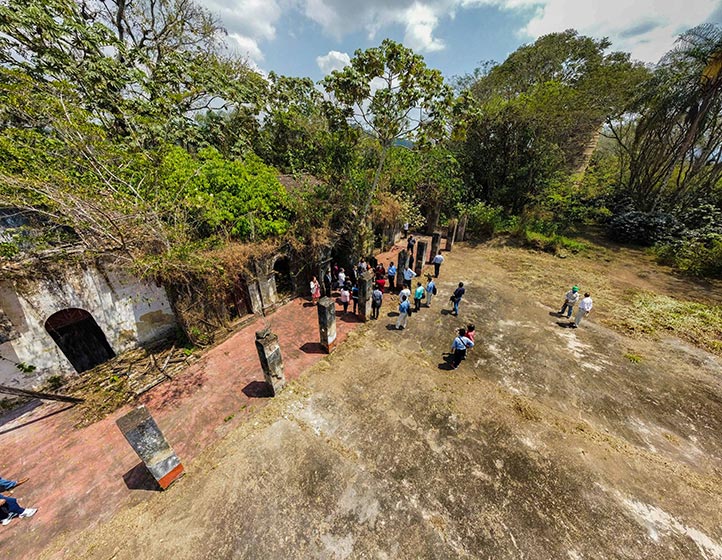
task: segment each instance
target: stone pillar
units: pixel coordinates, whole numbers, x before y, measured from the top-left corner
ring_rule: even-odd
[[[176,480],[184,474],[184,469],[180,461],[147,409],[142,405],[116,420],[116,424],[128,442],[143,462],[162,489],[166,489]]]
[[[358,310],[358,316],[365,322],[369,320],[371,313],[371,299],[375,280],[375,276],[373,272],[369,270],[358,276],[358,295],[359,299]]]
[[[455,240],[457,221],[456,219],[451,219],[449,223],[447,231],[446,246],[446,251],[451,251]]]
[[[429,262],[433,261],[434,257],[438,254],[441,244],[441,234],[438,232],[434,232],[432,236],[431,247],[430,253]]]
[[[427,247],[427,241],[419,240],[417,243],[417,251],[415,263],[415,267],[414,271],[418,277],[421,277],[424,264],[425,264],[426,258],[425,258]]]
[[[457,229],[456,239],[460,242],[465,240],[466,236],[465,235],[465,231],[468,221],[468,215],[464,214],[460,219],[458,224]]]
[[[324,297],[319,300],[317,307],[320,336],[320,341],[321,345],[328,354],[336,347],[336,320],[335,301],[329,297]]]
[[[283,365],[281,353],[277,335],[273,334],[269,327],[255,333],[255,343],[263,371],[265,380],[272,392],[273,396],[279,393],[281,389],[285,386],[285,377],[283,371]]]
[[[405,249],[400,251],[398,256],[397,271],[397,279],[399,274],[403,280],[403,271],[409,262],[409,254]]]

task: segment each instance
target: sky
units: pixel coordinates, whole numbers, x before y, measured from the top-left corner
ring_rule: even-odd
[[[447,78],[464,75],[488,60],[500,62],[521,45],[531,43],[539,36],[571,28],[595,38],[609,37],[613,49],[630,52],[635,59],[653,64],[671,48],[680,33],[703,22],[722,23],[722,0],[197,0],[220,19],[227,32],[229,47],[263,71],[292,76],[306,76],[319,80],[332,71],[344,66],[356,50],[377,46],[387,37],[401,42],[424,56],[428,66],[440,69]]]

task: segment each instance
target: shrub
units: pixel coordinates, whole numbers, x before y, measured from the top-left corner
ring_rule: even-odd
[[[526,228],[521,228],[514,236],[521,241],[524,246],[553,254],[557,254],[562,250],[566,250],[575,253],[583,252],[587,247],[584,243],[556,234],[548,235]]]
[[[714,238],[704,240],[694,239],[685,239],[656,247],[655,252],[660,263],[666,264],[684,272],[697,276],[722,278],[722,235]]]
[[[609,222],[609,234],[611,239],[623,243],[646,246],[651,246],[661,242],[670,241],[682,234],[683,228],[671,214],[655,213],[647,213],[639,211],[630,211],[616,216]]]
[[[466,230],[469,237],[481,240],[491,238],[498,231],[503,228],[505,220],[501,209],[487,205],[483,202],[479,202],[474,205],[465,209],[468,216],[467,226]]]

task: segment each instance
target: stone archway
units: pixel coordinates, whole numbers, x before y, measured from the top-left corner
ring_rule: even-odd
[[[45,321],[45,329],[71,363],[78,373],[91,369],[115,356],[115,353],[109,344],[102,330],[89,312],[78,308],[67,308],[53,314]]]
[[[283,255],[276,258],[273,265],[273,270],[275,278],[276,292],[281,300],[292,297],[294,292],[294,284],[291,272],[291,263],[288,256]]]

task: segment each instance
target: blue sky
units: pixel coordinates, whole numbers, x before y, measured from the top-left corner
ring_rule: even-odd
[[[631,52],[634,58],[653,63],[671,47],[680,32],[704,22],[722,23],[722,0],[339,0],[198,0],[219,17],[229,33],[228,43],[233,50],[246,57],[261,70],[296,76],[308,76],[316,80],[347,62],[355,50],[378,45],[386,36],[399,41],[424,55],[428,65],[441,70],[448,77],[470,72],[483,60],[501,61],[519,46],[547,33],[573,28],[586,35],[611,38],[615,49]]]

